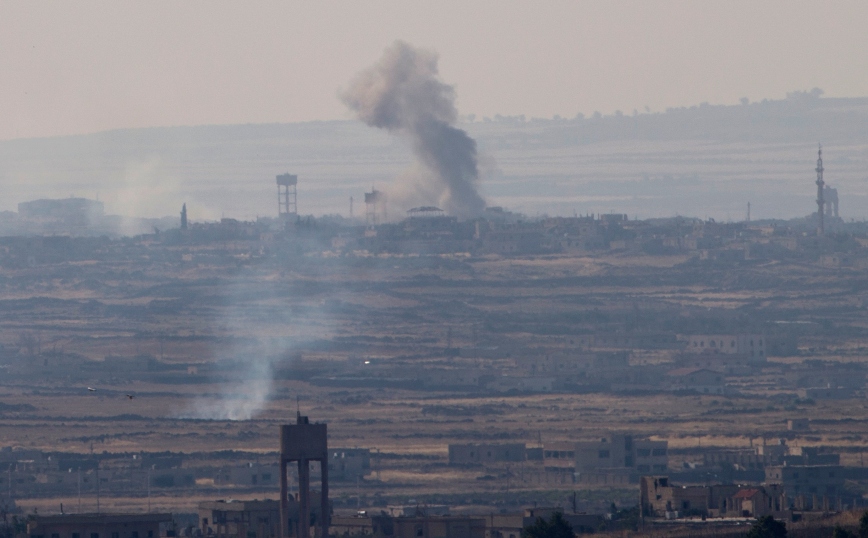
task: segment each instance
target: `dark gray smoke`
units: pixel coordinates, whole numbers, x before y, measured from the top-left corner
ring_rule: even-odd
[[[479,177],[476,143],[466,132],[453,126],[457,118],[454,88],[438,80],[437,53],[415,48],[403,41],[397,41],[386,49],[381,59],[371,67],[359,74],[342,97],[347,106],[356,112],[361,120],[372,126],[409,136],[418,160],[433,173],[428,180],[437,184],[424,186],[426,191],[438,192],[441,198],[440,202],[448,213],[461,217],[471,217],[480,214],[486,205],[476,188]]]

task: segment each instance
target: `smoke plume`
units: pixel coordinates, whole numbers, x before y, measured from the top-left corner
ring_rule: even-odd
[[[439,81],[436,53],[416,48],[402,41],[397,41],[387,49],[378,62],[357,76],[342,96],[343,101],[368,125],[409,137],[418,161],[433,173],[417,177],[417,181],[429,182],[419,190],[438,192],[443,210],[460,217],[472,217],[482,212],[486,204],[475,187],[479,178],[476,143],[466,132],[453,126],[457,118],[454,87]]]

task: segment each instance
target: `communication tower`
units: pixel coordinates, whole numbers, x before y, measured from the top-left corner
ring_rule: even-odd
[[[822,159],[822,147],[820,144],[818,152],[818,157],[816,170],[817,174],[817,178],[816,183],[818,192],[816,201],[818,206],[818,235],[824,235],[824,208],[825,204],[824,199],[824,188],[823,171],[824,171]]]

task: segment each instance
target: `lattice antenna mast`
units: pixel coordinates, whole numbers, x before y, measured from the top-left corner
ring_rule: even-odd
[[[820,144],[818,152],[818,157],[816,170],[817,174],[817,181],[816,179],[817,190],[818,220],[818,235],[824,235],[824,207],[825,203],[824,198],[824,187],[823,172],[824,170],[822,158],[822,147]]]

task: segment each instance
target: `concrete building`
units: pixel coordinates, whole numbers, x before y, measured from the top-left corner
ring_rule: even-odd
[[[481,517],[455,516],[434,516],[394,517],[387,515],[370,516],[366,514],[350,517],[334,517],[332,527],[334,536],[345,537],[365,536],[377,538],[486,538],[486,519]]]
[[[520,462],[526,460],[526,445],[523,443],[510,443],[506,444],[451,444],[448,446],[449,454],[449,465],[466,465],[483,464],[505,462]]]
[[[776,443],[759,445],[751,448],[726,450],[710,450],[702,452],[703,462],[702,466],[710,470],[722,479],[733,476],[733,471],[754,471],[761,474],[754,479],[762,482],[767,468],[783,466],[799,466],[840,465],[840,455],[836,453],[824,453],[817,447],[789,447],[783,438]]]
[[[531,360],[521,358],[517,359],[517,364],[533,376],[556,376],[561,379],[587,375],[590,373],[625,369],[629,367],[629,358],[627,352],[605,352],[589,353],[554,353],[546,354],[540,357],[535,357]]]
[[[200,502],[198,506],[199,525],[203,535],[215,538],[277,538],[280,534],[280,507],[279,502],[274,500],[250,501],[221,501]]]
[[[702,394],[724,394],[726,390],[723,374],[717,371],[703,368],[678,368],[667,373],[669,389],[675,391],[687,391],[696,392]]]
[[[839,465],[783,465],[766,468],[766,482],[780,485],[787,496],[792,499],[793,506],[798,509],[809,509],[818,510],[837,505],[840,499],[851,504],[853,496],[844,489],[846,469]]]
[[[576,443],[570,442],[552,442],[544,444],[543,457],[544,467],[546,470],[567,472],[575,472],[576,464]]]
[[[250,463],[222,468],[215,479],[215,484],[256,487],[272,487],[277,485],[279,476],[280,467],[276,464]]]
[[[523,529],[535,523],[537,518],[550,519],[554,513],[561,513],[563,517],[573,528],[576,534],[593,533],[599,530],[601,526],[605,525],[605,520],[603,516],[598,514],[571,514],[559,507],[540,507],[536,508],[526,508],[522,513],[508,514],[496,514],[486,517],[487,530],[485,538],[521,538]]]
[[[614,435],[597,440],[568,443],[546,443],[544,450],[544,467],[548,470],[567,472],[574,472],[577,481],[600,483],[634,483],[641,473],[664,472],[668,469],[668,442],[643,439],[635,439],[630,435]]]
[[[735,355],[741,355],[747,357],[756,362],[765,362],[767,355],[766,337],[759,334],[702,334],[687,336],[687,342],[686,351],[693,353],[701,353]]]
[[[370,450],[357,448],[353,449],[341,448],[338,448],[329,450],[330,456],[328,464],[329,470],[329,478],[337,481],[348,480],[352,481],[363,478],[370,473],[371,467],[371,457]]]
[[[799,389],[798,393],[800,397],[815,400],[840,400],[856,398],[856,390],[850,387],[826,386],[828,387],[818,387]]]
[[[703,467],[730,471],[735,470],[763,470],[767,464],[776,463],[780,460],[772,460],[769,456],[758,454],[756,448],[752,449],[714,450],[705,451],[702,455],[703,459],[702,463]]]
[[[665,472],[668,466],[668,441],[654,441],[646,439],[635,439],[629,435],[615,435],[603,438],[598,441],[576,443],[575,448],[576,452],[575,465],[577,472],[589,472],[603,469],[622,468],[635,470],[641,473],[654,472]]]
[[[640,512],[642,518],[675,518],[698,515],[714,517],[761,517],[765,515],[780,517],[786,513],[788,509],[783,489],[778,485],[752,486],[728,485],[693,486],[678,486],[671,484],[667,476],[642,476],[640,482]]]
[[[30,537],[41,538],[156,538],[174,536],[174,530],[171,526],[172,515],[167,513],[157,513],[155,514],[76,514],[68,515],[36,516],[33,520],[28,522],[27,532]]]
[[[796,419],[787,419],[787,431],[810,431],[810,420],[806,418],[800,418]]]

